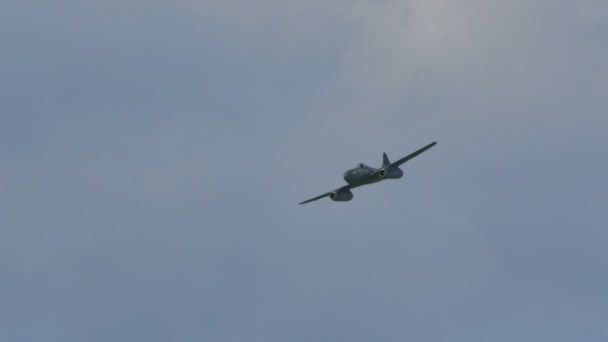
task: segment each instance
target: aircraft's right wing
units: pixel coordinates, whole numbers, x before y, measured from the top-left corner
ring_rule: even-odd
[[[395,166],[397,167],[415,157],[419,155],[432,147],[438,143],[436,142],[432,142],[432,143],[424,147],[397,161],[389,165],[391,166]]]
[[[395,162],[388,165],[386,165],[369,175],[370,180],[371,179],[376,179],[380,177],[380,172],[384,169],[392,167],[398,167],[402,164],[419,155],[432,147],[438,143],[436,142],[432,142],[432,143],[418,150],[403,158],[398,160]]]
[[[318,196],[305,201],[298,204],[305,204],[314,201],[316,201],[325,197],[329,196],[332,192],[337,191],[350,190],[352,187],[350,185],[346,185],[338,189],[334,190],[328,192]]]

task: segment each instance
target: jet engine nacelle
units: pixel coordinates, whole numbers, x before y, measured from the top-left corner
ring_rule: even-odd
[[[339,190],[339,189],[332,192],[331,192],[329,196],[331,200],[336,201],[348,201],[352,200],[353,196],[352,192],[349,190]]]
[[[389,168],[387,169],[383,168],[379,170],[378,175],[382,178],[387,178],[398,179],[402,177],[403,175],[403,171],[399,168]]]

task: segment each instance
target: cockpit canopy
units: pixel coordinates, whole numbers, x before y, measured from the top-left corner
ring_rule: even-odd
[[[367,165],[363,163],[359,163],[357,166],[357,168],[368,168],[368,167]]]

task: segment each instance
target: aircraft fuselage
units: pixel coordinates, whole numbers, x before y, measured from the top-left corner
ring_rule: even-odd
[[[366,165],[361,164],[357,167],[346,171],[343,175],[344,180],[350,185],[354,187],[375,183],[385,179],[398,179],[403,176],[403,172],[400,168],[396,167],[392,167],[385,169],[385,172],[380,173],[376,172],[380,169],[373,168]]]
[[[383,153],[383,162],[381,168],[376,168],[370,167],[362,163],[358,164],[356,168],[346,171],[343,175],[344,180],[349,184],[317,196],[302,202],[299,204],[304,204],[327,197],[334,201],[345,202],[352,200],[353,196],[351,189],[361,186],[375,183],[387,179],[398,179],[402,177],[404,173],[399,167],[404,163],[413,158],[419,155],[438,143],[433,142],[432,143],[392,163],[390,161],[386,153]]]

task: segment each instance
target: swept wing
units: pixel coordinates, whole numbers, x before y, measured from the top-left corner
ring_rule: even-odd
[[[404,163],[417,156],[424,152],[432,147],[438,143],[436,142],[432,142],[424,147],[410,154],[405,157],[398,160],[388,165],[386,165],[369,175],[370,178],[376,178],[380,177],[380,172],[384,169],[388,169],[392,167],[398,167]]]
[[[438,143],[436,142],[432,142],[432,143],[414,152],[409,155],[390,164],[390,167],[397,167],[415,157],[419,155],[432,147]]]
[[[346,185],[338,189],[334,190],[328,192],[318,196],[305,201],[300,203],[300,204],[304,204],[321,199],[328,196],[333,192],[343,191],[352,189],[353,188],[349,185]]]

